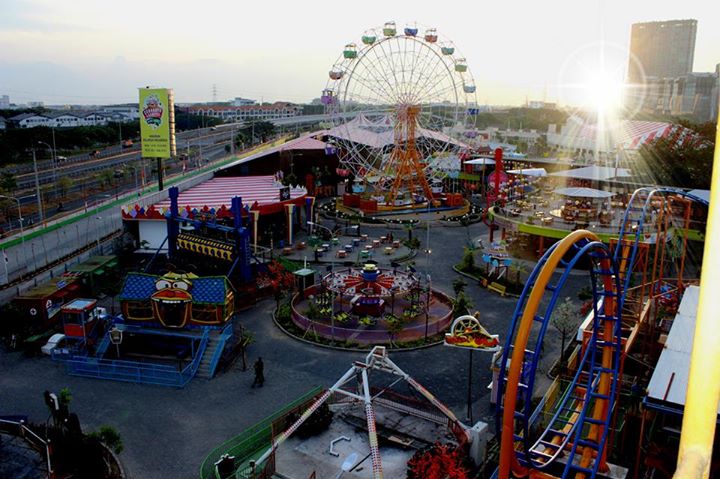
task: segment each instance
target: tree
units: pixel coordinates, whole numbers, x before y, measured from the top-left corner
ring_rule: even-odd
[[[460,271],[471,273],[476,269],[474,254],[473,250],[469,248],[465,247],[463,256],[459,266]]]
[[[5,193],[12,194],[17,187],[17,183],[16,178],[14,174],[9,172],[3,172],[0,175],[0,190]]]
[[[468,314],[468,310],[473,307],[471,300],[461,291],[456,297],[453,303],[453,316],[457,317],[459,316]]]
[[[465,456],[458,447],[453,445],[437,443],[427,449],[416,452],[407,464],[407,479],[467,479],[469,476],[469,470],[465,462]]]
[[[69,189],[73,183],[69,177],[65,176],[61,176],[57,181],[57,185],[59,192],[61,198],[65,198],[67,193]]]
[[[404,321],[400,318],[392,314],[387,314],[385,318],[387,330],[390,336],[390,341],[391,345],[394,345],[394,341],[398,333],[402,331],[404,327]]]
[[[527,272],[528,270],[525,264],[522,261],[514,260],[509,267],[511,273],[515,275],[515,282],[518,287],[521,283],[521,275]]]
[[[99,431],[88,434],[88,437],[96,439],[105,444],[110,449],[117,454],[119,454],[125,449],[120,435],[114,427],[108,425],[104,425],[99,427]]]
[[[556,306],[552,312],[551,323],[561,335],[561,354],[560,361],[563,365],[565,357],[565,349],[566,337],[574,331],[578,325],[578,316],[572,304],[570,297],[566,297],[563,302]]]
[[[688,188],[709,189],[713,162],[714,140],[707,134],[705,126],[700,125],[685,124],[692,126],[698,134],[695,138],[688,139],[677,134],[663,138],[659,138],[642,146],[638,152],[645,163],[645,170],[654,177],[655,183],[664,185]]]
[[[111,186],[113,182],[114,178],[114,174],[113,170],[108,168],[101,171],[98,175],[98,179],[100,182],[101,186]]]
[[[286,293],[292,291],[294,283],[293,275],[283,267],[283,265],[276,261],[273,261],[268,264],[268,271],[259,275],[257,281],[258,287],[270,287],[276,302],[276,310],[279,309],[281,299],[283,298]]]
[[[467,282],[462,278],[457,278],[453,281],[452,285],[456,298],[460,293],[464,292],[465,287],[467,286]]]

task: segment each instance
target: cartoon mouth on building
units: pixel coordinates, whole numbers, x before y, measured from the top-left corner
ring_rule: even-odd
[[[191,316],[192,300],[192,295],[185,290],[168,288],[157,292],[151,296],[153,312],[155,319],[159,321],[166,327],[183,327]]]

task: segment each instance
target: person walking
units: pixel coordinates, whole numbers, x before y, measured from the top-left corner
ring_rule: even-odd
[[[255,361],[254,367],[255,377],[251,387],[253,388],[257,385],[262,388],[264,381],[264,364],[260,356],[256,362]]]

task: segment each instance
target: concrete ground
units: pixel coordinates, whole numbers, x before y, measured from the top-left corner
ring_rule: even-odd
[[[250,389],[253,378],[252,370],[240,371],[240,362],[230,371],[210,380],[195,379],[183,390],[67,376],[61,364],[51,362],[48,358],[27,358],[16,352],[0,352],[0,414],[26,414],[34,421],[43,423],[48,414],[42,398],[43,390],[57,391],[64,387],[71,388],[73,398],[70,409],[79,415],[84,431],[95,430],[101,425],[110,424],[119,431],[125,446],[120,457],[131,479],[198,478],[200,463],[212,449],[316,386],[329,387],[348,369],[352,361],[362,359],[364,354],[324,349],[292,339],[276,328],[271,318],[274,301],[268,300],[241,314],[242,322],[255,336],[249,350],[250,364],[260,355],[265,363],[265,387]],[[440,346],[414,351],[391,353],[391,359],[451,408],[461,420],[466,418],[469,351]],[[452,281],[460,276],[450,268],[461,259],[467,239],[487,234],[487,226],[480,224],[463,227],[431,227],[430,239],[431,256],[420,254],[414,261],[420,273],[431,272],[434,286],[452,294]],[[516,304],[516,299],[503,297],[470,283],[466,290],[475,307],[481,311],[481,321],[490,332],[499,334],[503,342]],[[472,369],[472,407],[474,420],[495,421],[486,386],[491,382],[490,354],[475,353]],[[560,347],[559,334],[549,327],[544,349],[545,358],[557,358]],[[570,276],[566,294],[576,300],[576,291],[590,283],[587,274]],[[401,227],[393,230],[396,239],[407,234]],[[425,242],[425,231],[416,231],[416,236]],[[363,226],[364,234],[374,227]]]

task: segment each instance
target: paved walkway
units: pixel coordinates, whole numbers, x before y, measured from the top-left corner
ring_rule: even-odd
[[[250,389],[253,378],[252,368],[241,372],[239,362],[232,370],[209,381],[196,379],[182,390],[73,377],[66,375],[62,366],[45,358],[25,358],[19,353],[0,352],[0,414],[28,414],[33,421],[43,422],[48,415],[41,395],[45,389],[55,391],[68,386],[74,395],[70,410],[77,413],[86,431],[96,430],[100,425],[109,424],[117,428],[126,447],[120,457],[130,477],[146,479],[197,478],[200,464],[209,451],[315,386],[328,387],[342,375],[354,360],[362,359],[364,354],[324,349],[303,343],[288,337],[274,326],[270,316],[275,302],[269,299],[241,315],[243,324],[254,333],[255,340],[249,349],[250,364],[260,355],[265,363],[266,382],[263,388]],[[468,352],[461,349],[437,346],[419,351],[392,353],[392,359],[452,409],[461,419],[465,418],[467,390]],[[451,268],[462,256],[468,236],[488,235],[486,226],[479,224],[464,228],[432,228],[430,244],[433,252],[430,256],[420,255],[416,260],[416,267],[422,274],[430,269],[434,285],[446,292],[452,292],[452,281],[459,276]],[[502,341],[516,303],[514,299],[501,297],[474,284],[469,284],[466,291],[481,313],[481,320],[489,331],[500,334]],[[494,420],[486,386],[491,382],[490,354],[474,354],[473,375],[474,419]],[[545,357],[557,357],[560,340],[556,332],[549,328],[545,348]],[[589,282],[586,277],[572,276],[569,281],[567,296],[575,297],[578,290]],[[405,232],[396,230],[399,239]],[[426,235],[419,235],[424,244]]]

